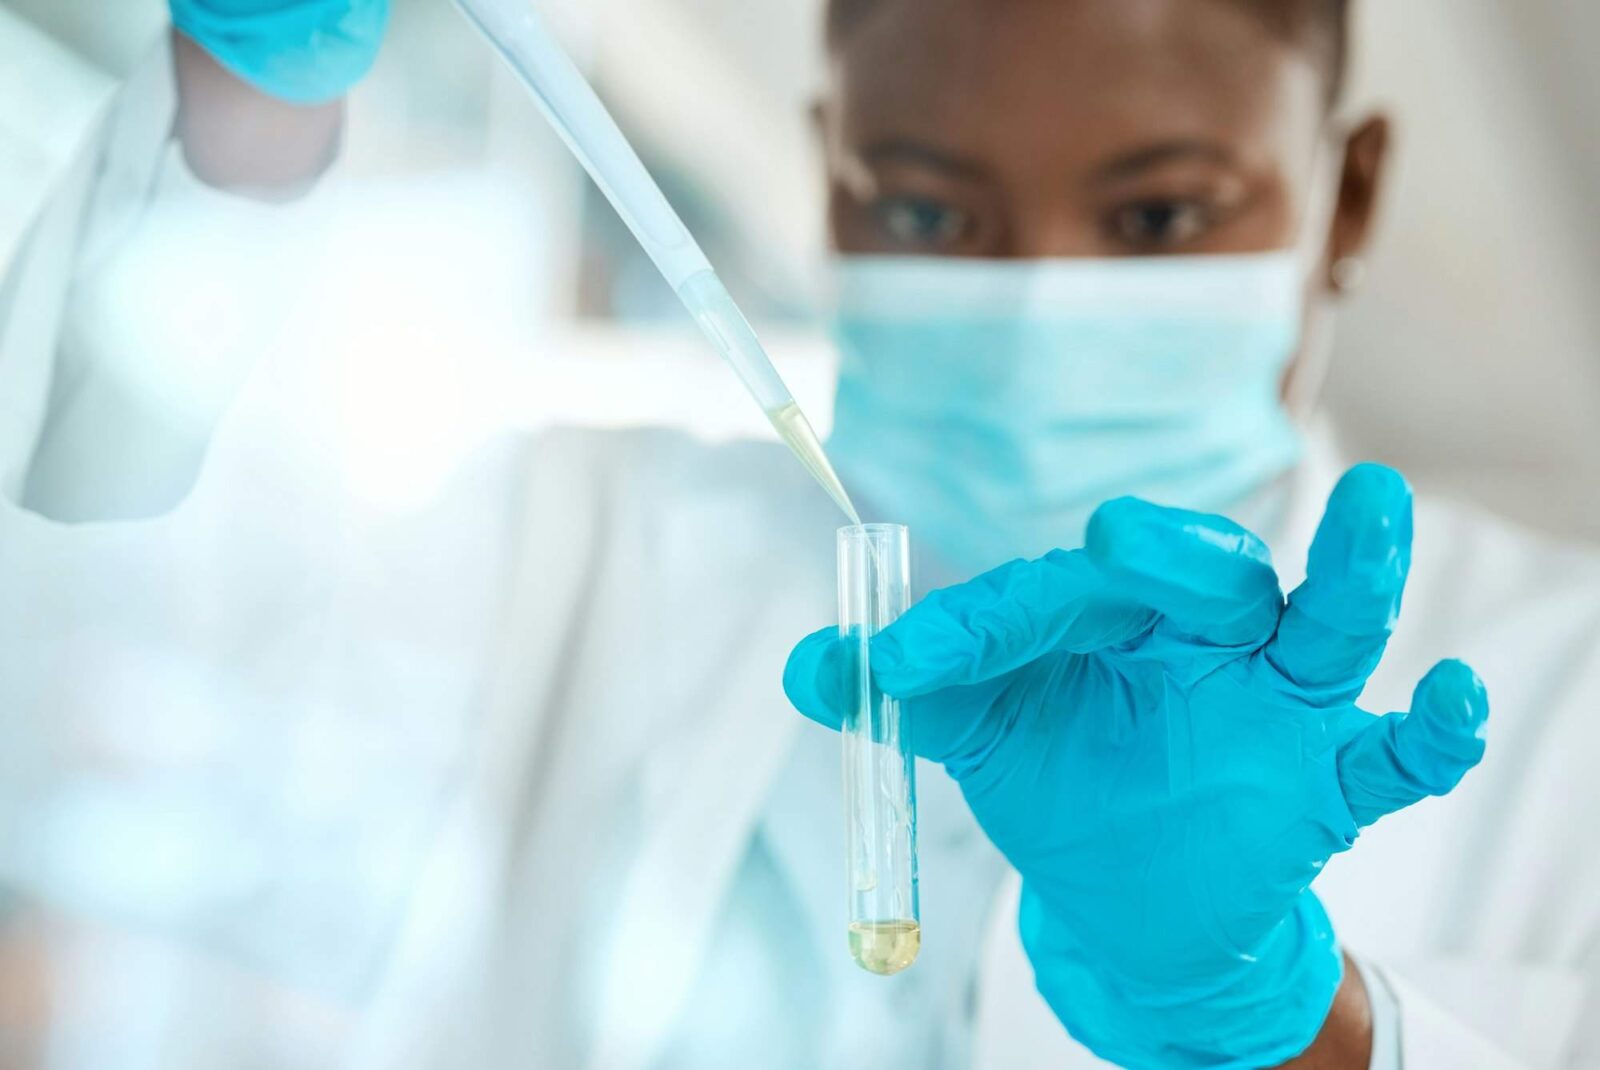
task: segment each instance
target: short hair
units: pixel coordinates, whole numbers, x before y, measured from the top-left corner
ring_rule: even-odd
[[[1281,38],[1313,50],[1327,77],[1327,98],[1331,106],[1342,94],[1349,64],[1351,9],[1353,0],[1230,0],[1248,8],[1265,22]],[[827,48],[837,50],[851,31],[880,0],[827,0],[825,28]]]

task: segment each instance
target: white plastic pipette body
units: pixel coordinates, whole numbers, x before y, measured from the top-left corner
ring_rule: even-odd
[[[530,0],[454,0],[528,88],[555,130],[606,196],[675,291],[700,271],[711,270],[708,260],[583,75],[535,11]]]
[[[794,403],[791,394],[697,243],[587,81],[531,5],[531,0],[454,0],[523,81],[554,128],[611,203],[667,281],[766,413]]]
[[[703,331],[738,376],[780,436],[848,517],[859,525],[859,515],[806,419],[744,316],[700,248],[588,82],[533,9],[531,0],[454,0],[529,89],[548,120],[622,218]]]

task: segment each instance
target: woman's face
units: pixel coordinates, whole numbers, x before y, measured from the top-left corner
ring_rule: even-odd
[[[1374,119],[1326,151],[1329,71],[1313,45],[1276,35],[1250,4],[1229,0],[877,0],[835,47],[829,91],[818,108],[829,164],[831,230],[842,252],[1003,258],[1096,257],[1267,251],[1293,245],[1320,165],[1329,184],[1344,169],[1324,263],[1359,254],[1367,237],[1386,140],[1386,124]],[[1323,290],[1326,270],[1311,285]]]

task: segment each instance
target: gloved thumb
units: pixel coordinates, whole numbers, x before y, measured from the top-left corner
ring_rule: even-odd
[[[1443,661],[1417,685],[1410,713],[1386,715],[1369,725],[1342,747],[1338,756],[1338,775],[1349,808],[1358,826],[1363,828],[1428,796],[1448,794],[1483,757],[1489,708],[1485,687],[1473,671],[1461,661]]]
[[[810,719],[833,730],[841,729],[850,699],[851,676],[858,669],[852,658],[856,645],[840,638],[838,627],[826,627],[808,636],[792,651],[785,668],[783,684],[787,696],[796,709]]]

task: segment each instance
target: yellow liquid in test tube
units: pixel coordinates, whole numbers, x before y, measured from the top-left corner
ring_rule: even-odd
[[[902,971],[914,962],[920,950],[920,923],[909,920],[883,922],[852,922],[848,930],[849,947],[852,957],[859,966],[874,974],[888,976]]]

